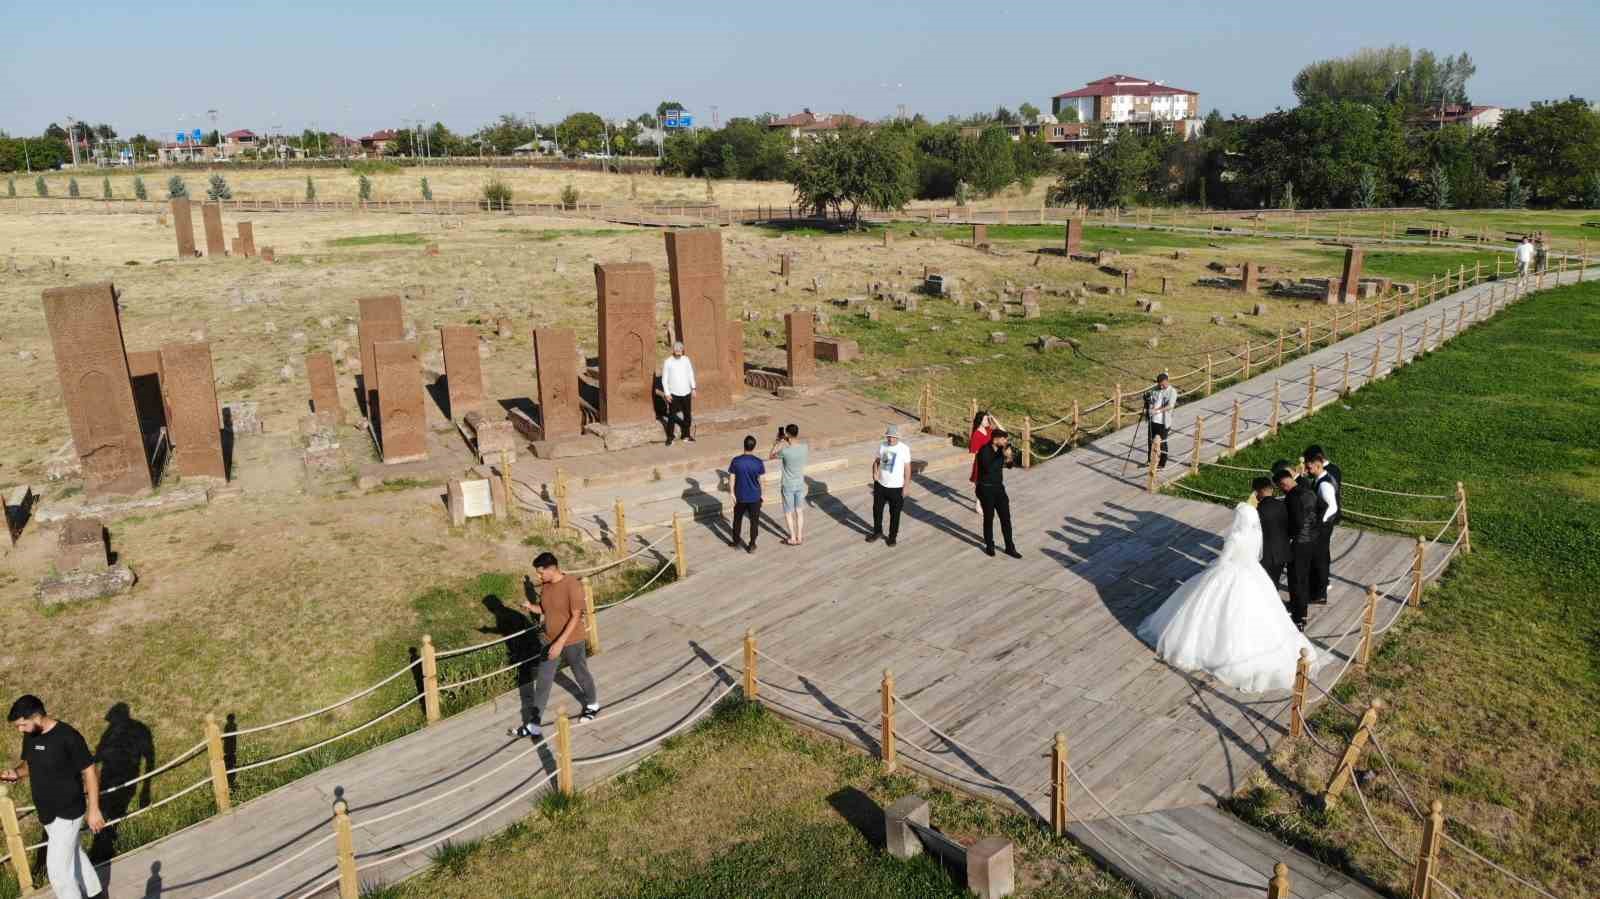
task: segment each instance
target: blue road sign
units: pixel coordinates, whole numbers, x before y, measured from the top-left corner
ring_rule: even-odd
[[[186,132],[180,131],[176,133],[176,143],[181,144],[186,144],[188,136]]]
[[[197,128],[192,131],[191,139],[193,143],[201,143],[203,139],[203,134],[201,129]]]

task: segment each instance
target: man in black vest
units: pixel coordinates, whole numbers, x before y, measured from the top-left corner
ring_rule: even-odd
[[[1289,606],[1290,615],[1296,626],[1303,631],[1306,623],[1311,590],[1311,576],[1316,555],[1319,527],[1315,495],[1309,481],[1297,480],[1293,472],[1286,468],[1276,468],[1273,474],[1274,479],[1283,493],[1286,506],[1291,550],[1288,568],[1290,601]]]
[[[1342,519],[1342,478],[1338,467],[1330,464],[1320,446],[1312,445],[1303,453],[1303,461],[1315,495],[1319,527],[1316,560],[1311,575],[1311,603],[1322,604],[1327,603],[1331,561],[1331,538],[1335,529]]]
[[[1263,542],[1261,563],[1276,589],[1279,585],[1291,558],[1291,546],[1289,533],[1288,506],[1284,499],[1274,495],[1274,485],[1271,478],[1262,476],[1254,479],[1252,485],[1257,503],[1257,510],[1263,533]]]
[[[1022,558],[1015,546],[1007,492],[1004,485],[1004,468],[1018,465],[1017,453],[1009,446],[1008,432],[997,428],[990,434],[990,442],[980,449],[976,457],[977,490],[984,521],[984,552],[991,557],[995,555],[994,530],[994,517],[999,516],[1005,547],[1004,554],[1013,558]]]

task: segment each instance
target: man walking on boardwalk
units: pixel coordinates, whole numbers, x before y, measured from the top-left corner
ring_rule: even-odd
[[[662,388],[667,397],[668,411],[665,426],[667,447],[674,442],[674,421],[679,425],[679,436],[689,442],[694,442],[692,427],[692,400],[697,388],[692,361],[685,355],[682,340],[673,343],[672,355],[664,361],[662,368]]]
[[[763,498],[761,479],[765,472],[764,462],[752,453],[758,444],[754,435],[747,435],[743,442],[744,452],[731,460],[729,467],[735,500],[730,545],[738,549],[741,545],[739,535],[742,519],[749,516],[749,539],[743,546],[749,554],[756,550],[760,514]]]
[[[976,457],[977,484],[975,488],[982,510],[985,553],[991,557],[995,556],[994,531],[994,519],[999,516],[1007,556],[1021,559],[1021,554],[1015,547],[1007,493],[1004,484],[1004,468],[1018,465],[1017,455],[1009,445],[1009,437],[1006,431],[997,428],[990,433],[989,442],[980,449]]]
[[[882,526],[885,507],[889,512],[890,523],[885,545],[891,547],[896,545],[904,500],[904,491],[911,464],[911,449],[900,440],[898,425],[890,424],[872,462],[873,498],[873,531],[865,538],[868,543],[884,537]]]
[[[543,552],[532,561],[538,584],[538,604],[524,598],[523,609],[531,615],[536,613],[542,615],[545,648],[539,661],[533,702],[529,719],[516,731],[517,735],[537,739],[543,736],[540,724],[558,669],[564,664],[570,668],[580,690],[583,704],[579,720],[588,721],[596,717],[600,708],[595,684],[587,665],[587,608],[581,582],[561,571],[558,561],[553,553]]]
[[[34,695],[23,695],[12,706],[7,718],[23,736],[21,760],[16,766],[0,772],[0,781],[13,784],[24,778],[31,778],[36,814],[48,837],[46,862],[49,881],[57,899],[84,899],[102,894],[102,885],[94,868],[78,838],[85,824],[97,834],[106,826],[100,807],[99,773],[84,737],[72,726],[49,716],[42,701]]]
[[[1522,241],[1517,247],[1515,253],[1519,290],[1523,286],[1524,282],[1534,263],[1536,252],[1531,236],[1525,235]]]

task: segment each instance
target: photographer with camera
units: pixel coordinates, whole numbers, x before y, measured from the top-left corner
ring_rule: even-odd
[[[1004,468],[1020,465],[1020,459],[1009,443],[1008,432],[996,427],[989,435],[989,440],[976,455],[976,489],[983,519],[984,552],[991,557],[995,556],[994,521],[998,514],[1005,546],[1005,555],[1015,558],[1022,558],[1014,543],[1008,496],[1004,484]]]
[[[806,496],[805,471],[809,455],[809,445],[798,441],[799,429],[796,424],[791,423],[779,428],[768,458],[780,460],[781,464],[780,492],[787,531],[787,535],[783,542],[787,545],[795,546],[803,544],[803,502]]]
[[[1176,407],[1178,400],[1177,391],[1170,383],[1168,373],[1162,372],[1157,376],[1155,385],[1144,395],[1145,417],[1148,425],[1147,444],[1147,462],[1150,457],[1155,438],[1162,438],[1158,467],[1164,468],[1168,460],[1168,440],[1171,411]]]

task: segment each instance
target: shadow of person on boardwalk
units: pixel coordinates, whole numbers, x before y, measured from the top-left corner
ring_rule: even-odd
[[[508,607],[496,594],[488,594],[481,600],[485,608],[494,618],[493,626],[478,628],[481,634],[511,638],[506,641],[506,664],[519,663],[516,669],[516,687],[521,707],[521,721],[526,721],[533,712],[533,689],[541,642],[538,634],[534,627],[535,619],[519,609]],[[523,583],[524,596],[532,603],[538,600],[530,579],[525,577]]]
[[[829,483],[812,477],[806,477],[807,499],[810,506],[818,510],[846,528],[863,535],[871,532],[870,522],[854,512],[845,501],[838,497]],[[835,481],[835,486],[841,486]]]
[[[148,726],[132,717],[128,703],[116,702],[105,714],[107,726],[100,739],[94,755],[99,764],[102,788],[101,809],[106,820],[114,820],[126,816],[135,806],[146,807],[151,802],[151,781],[146,780],[136,786],[112,790],[155,768],[156,756],[152,733]],[[91,861],[98,865],[111,859],[115,853],[118,825],[111,825],[94,834],[89,851]]]
[[[908,490],[904,502],[903,513],[906,518],[930,525],[935,529],[964,543],[980,548],[984,546],[981,536],[934,511],[932,506],[923,501],[921,492]],[[955,489],[927,475],[914,472],[910,480],[928,494],[943,498],[959,495]]]

